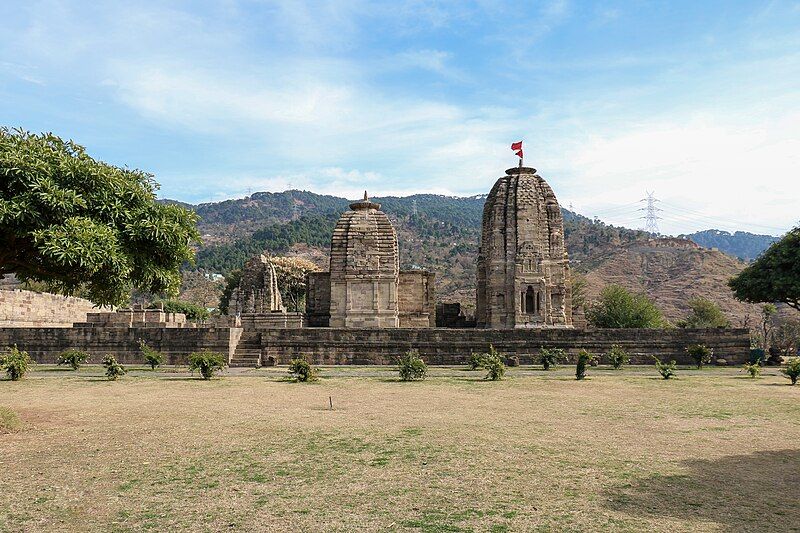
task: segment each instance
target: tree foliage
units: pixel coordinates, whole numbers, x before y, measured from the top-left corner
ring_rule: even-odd
[[[306,259],[298,257],[271,257],[270,260],[274,265],[278,284],[284,304],[288,311],[305,311],[306,285],[306,277],[308,273],[320,271],[320,268],[310,261]]]
[[[605,287],[601,292],[599,300],[591,304],[587,311],[587,319],[591,325],[600,328],[659,328],[665,326],[665,322],[660,311],[646,295],[638,293],[633,293],[619,285],[612,284]]]
[[[117,167],[95,160],[88,155],[83,147],[48,133],[39,135],[0,127],[0,275],[13,272],[22,280],[44,282],[52,292],[71,295],[82,288],[85,296],[98,304],[123,304],[133,287],[155,294],[176,292],[181,283],[180,266],[193,259],[192,242],[199,242],[195,213],[178,206],[157,203],[155,193],[157,186],[151,175],[141,171]]]
[[[729,281],[729,285],[738,299],[752,303],[765,302],[782,302],[800,311],[800,226],[790,231],[780,240],[772,245],[757,259],[740,273]]]
[[[5,370],[11,380],[16,381],[20,380],[28,370],[33,361],[27,352],[18,349],[16,345],[4,350],[0,355],[0,369]]]
[[[210,315],[209,311],[204,307],[198,305],[187,301],[168,299],[170,300],[157,300],[150,304],[149,308],[155,309],[162,305],[165,312],[174,313],[181,313],[185,315],[188,320],[195,321],[202,321],[208,319]]]
[[[688,303],[690,310],[685,319],[681,320],[678,324],[679,327],[688,328],[725,328],[730,327],[730,322],[716,303],[710,300],[700,297],[689,299]]]

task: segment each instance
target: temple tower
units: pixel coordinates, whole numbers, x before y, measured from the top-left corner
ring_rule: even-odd
[[[276,272],[274,266],[267,256],[260,254],[246,262],[243,268],[240,281],[236,289],[232,293],[229,305],[230,313],[238,315],[250,313],[269,313],[285,311],[278,285]]]
[[[551,188],[532,168],[520,166],[507,170],[505,175],[495,183],[485,203],[483,215],[481,243],[478,255],[476,317],[478,328],[572,327],[568,256],[565,249],[563,222],[560,206]]]
[[[386,214],[380,211],[380,204],[371,202],[365,192],[363,200],[350,204],[350,210],[342,214],[335,227],[331,243],[330,270],[330,327],[395,328],[399,326],[398,296],[399,270],[398,246],[396,233]]]

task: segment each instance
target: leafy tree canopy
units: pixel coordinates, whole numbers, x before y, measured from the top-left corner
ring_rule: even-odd
[[[690,311],[684,320],[682,320],[678,323],[679,327],[690,328],[725,328],[730,327],[730,322],[716,303],[710,300],[700,297],[689,299]]]
[[[758,259],[729,281],[729,285],[738,299],[752,303],[765,302],[782,302],[800,311],[800,226],[789,232],[780,240],[769,247]]]
[[[181,283],[180,266],[193,259],[192,242],[199,242],[195,213],[175,205],[163,205],[156,202],[157,185],[149,173],[117,167],[92,159],[83,147],[49,133],[39,135],[16,129],[0,128],[0,275],[13,272],[22,280],[44,282],[52,292],[70,295],[82,288],[83,295],[98,304],[120,305],[126,301],[133,287],[147,292],[175,294]]]
[[[599,300],[591,305],[587,311],[587,320],[594,326],[600,328],[659,328],[665,326],[665,322],[660,311],[646,295],[633,293],[619,285],[612,284],[605,287],[601,292]]]

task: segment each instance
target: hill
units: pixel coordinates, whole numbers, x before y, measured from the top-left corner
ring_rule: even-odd
[[[676,238],[663,238],[631,243],[596,255],[586,264],[587,294],[590,299],[598,295],[603,286],[610,283],[619,284],[631,290],[648,294],[671,322],[684,318],[688,310],[687,301],[694,297],[704,297],[717,303],[735,326],[754,325],[758,319],[758,306],[744,303],[735,299],[726,284],[728,279],[743,269],[747,265],[740,260],[716,250],[706,249],[689,240]]]
[[[197,206],[195,210],[200,216],[200,230],[204,237],[204,245],[198,252],[196,268],[226,274],[240,267],[247,259],[264,250],[277,254],[300,255],[326,268],[329,242],[336,220],[349,203],[346,199],[318,195],[305,191],[288,191],[281,193],[257,193],[247,198]],[[425,268],[437,273],[437,293],[442,300],[460,302],[467,308],[474,307],[475,268],[485,196],[457,197],[434,195],[415,195],[407,197],[375,197],[396,227],[400,244],[401,268]],[[566,243],[574,266],[579,269],[582,262],[604,250],[649,237],[643,232],[610,226],[563,209]]]
[[[700,245],[707,248],[715,248],[727,254],[746,261],[751,261],[755,259],[773,243],[780,239],[770,235],[762,235],[739,231],[733,233],[712,229],[681,236],[687,238]]]

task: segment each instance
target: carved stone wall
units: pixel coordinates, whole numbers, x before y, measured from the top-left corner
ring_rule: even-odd
[[[434,290],[435,274],[425,270],[400,270],[398,295],[399,319],[400,327],[406,328],[411,327],[435,327],[435,294]]]
[[[331,285],[329,272],[310,272],[306,278],[307,291],[306,302],[306,314],[308,327],[328,327],[330,322],[330,293]]]
[[[477,267],[477,284],[476,317],[478,327],[507,329],[511,328],[572,327],[568,258],[564,244],[563,220],[558,202],[551,188],[531,167],[515,167],[506,171],[506,175],[497,181],[488,196],[484,207],[481,242]]]
[[[243,267],[241,279],[238,286],[232,293],[229,305],[229,314],[240,315],[246,313],[268,313],[285,311],[278,285],[274,266],[266,256],[262,254],[249,260]]]
[[[386,214],[380,211],[380,205],[370,201],[365,193],[364,200],[350,204],[350,209],[341,216],[335,227],[331,244],[330,271],[330,327],[341,327],[395,328],[399,326],[398,298],[399,268],[397,237],[394,229]]]

